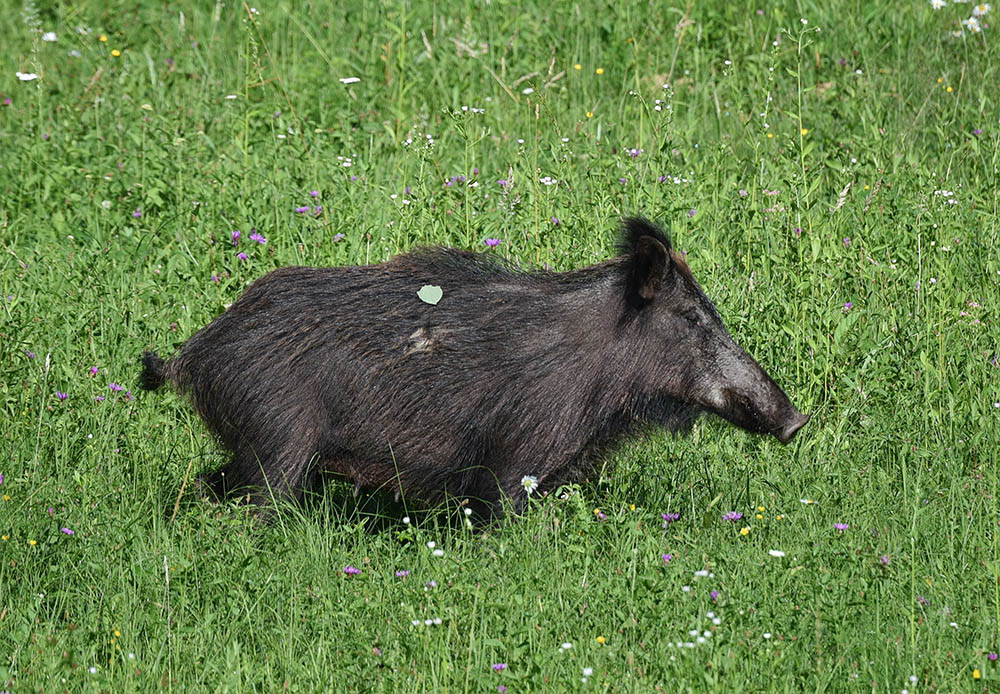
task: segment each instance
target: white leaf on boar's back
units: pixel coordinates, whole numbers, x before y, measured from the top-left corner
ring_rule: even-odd
[[[443,293],[441,287],[434,285],[424,285],[417,293],[418,297],[424,302],[432,305],[436,305],[442,297]]]

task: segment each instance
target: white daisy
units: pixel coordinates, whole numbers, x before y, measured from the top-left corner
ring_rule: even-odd
[[[521,479],[520,484],[529,496],[538,489],[538,480],[536,476],[526,475]]]

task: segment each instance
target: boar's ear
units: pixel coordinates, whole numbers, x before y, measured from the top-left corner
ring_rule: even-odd
[[[627,274],[626,283],[627,298],[630,304],[640,307],[654,300],[668,278],[671,267],[670,243],[663,231],[647,220],[633,218],[625,220],[621,249],[627,256],[626,270]]]

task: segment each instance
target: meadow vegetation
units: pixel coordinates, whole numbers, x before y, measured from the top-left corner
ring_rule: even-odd
[[[604,3],[413,2],[247,4],[82,1],[4,6],[0,30],[0,690],[27,691],[546,691],[985,691],[1000,679],[1000,542],[997,535],[1000,420],[997,53],[990,6],[936,2]],[[169,352],[231,303],[252,280],[279,266],[375,263],[422,244],[445,244],[500,255],[528,268],[576,269],[612,256],[619,218],[637,213],[663,222],[735,337],[813,418],[788,447],[705,417],[687,439],[652,431],[627,444],[580,486],[534,496],[523,516],[471,529],[455,504],[432,510],[334,483],[266,525],[244,506],[201,503],[189,489],[193,476],[221,465],[226,456],[182,398],[136,391],[142,349]]]

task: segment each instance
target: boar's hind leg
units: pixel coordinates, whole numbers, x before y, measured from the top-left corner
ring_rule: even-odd
[[[287,447],[281,454],[259,455],[247,446],[236,451],[232,460],[220,469],[202,476],[200,480],[203,494],[216,501],[247,496],[251,503],[259,506],[268,505],[273,501],[302,499],[303,483],[307,482],[306,470],[314,456],[313,448],[306,446]]]

